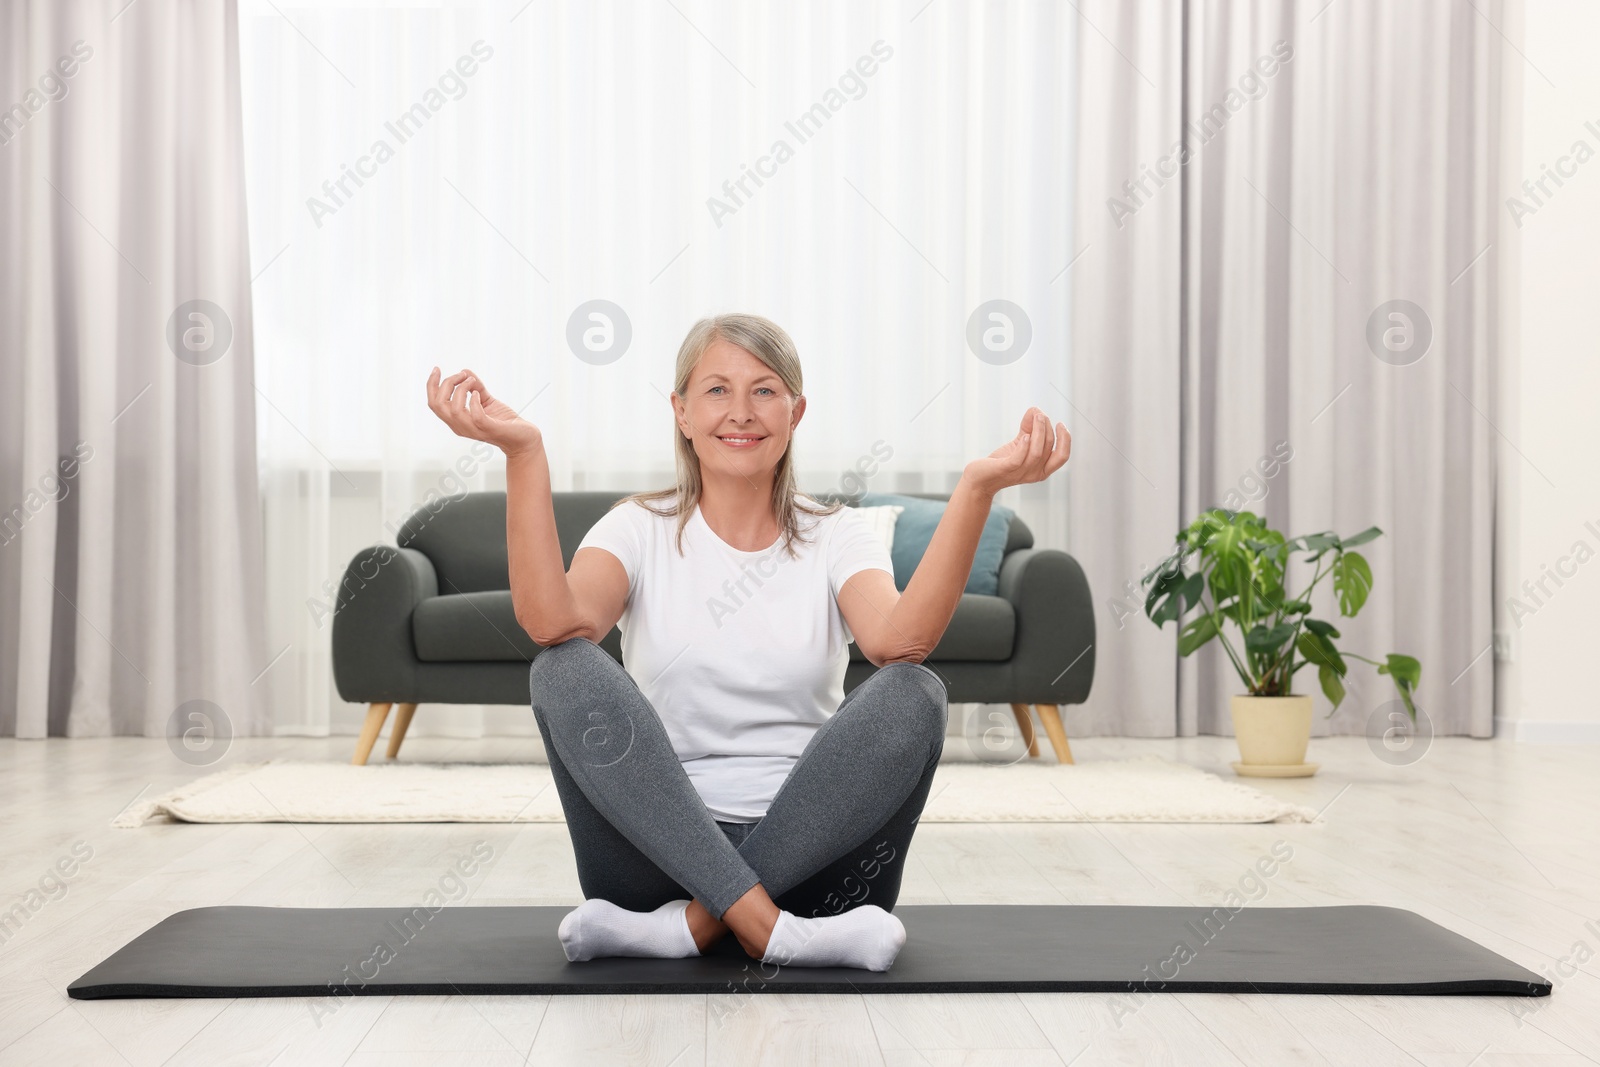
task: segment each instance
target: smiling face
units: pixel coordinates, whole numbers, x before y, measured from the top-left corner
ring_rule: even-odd
[[[784,454],[794,430],[803,414],[806,399],[793,396],[778,374],[751,353],[719,337],[707,348],[692,371],[683,398],[673,393],[672,402],[679,431],[689,439],[699,459],[703,478],[731,474],[754,480],[770,476]]]

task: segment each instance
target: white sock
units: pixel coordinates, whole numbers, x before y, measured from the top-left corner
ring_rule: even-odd
[[[650,912],[636,912],[623,909],[604,899],[594,898],[586,901],[563,918],[557,931],[567,958],[573,962],[605,957],[683,958],[701,955],[687,923],[685,913],[689,899],[672,901]]]
[[[888,971],[906,941],[906,932],[900,920],[877,905],[864,905],[836,915],[804,919],[782,910],[772,932],[763,962],[817,967],[842,966],[877,971]]]

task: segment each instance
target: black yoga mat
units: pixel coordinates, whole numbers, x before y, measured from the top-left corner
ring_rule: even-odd
[[[160,922],[67,987],[72,998],[318,996],[323,995],[815,992],[1176,992],[1347,993],[1548,996],[1552,985],[1540,975],[1414,913],[1386,906],[1198,908],[1174,907],[1011,905],[902,905],[895,910],[907,929],[908,941],[889,972],[763,964],[747,956],[728,935],[706,956],[681,960],[618,959],[568,963],[557,938],[557,924],[570,907],[502,907],[311,909],[222,906],[182,911]]]

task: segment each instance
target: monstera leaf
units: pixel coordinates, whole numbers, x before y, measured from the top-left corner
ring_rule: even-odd
[[[1169,621],[1176,621],[1199,601],[1204,585],[1204,577],[1199,573],[1185,576],[1180,568],[1162,573],[1156,581],[1147,597],[1145,608],[1148,616],[1159,626]]]
[[[1333,588],[1338,598],[1341,616],[1352,617],[1357,614],[1366,601],[1373,584],[1372,571],[1363,556],[1354,552],[1341,552],[1335,560],[1332,569]]]
[[[1217,635],[1217,615],[1206,613],[1195,618],[1180,631],[1178,645],[1179,655],[1187,657]]]
[[[1420,680],[1421,665],[1414,657],[1392,653],[1387,656],[1386,663],[1378,667],[1378,674],[1388,674],[1393,678],[1401,697],[1414,722],[1416,718],[1416,711],[1413,699],[1413,693]]]

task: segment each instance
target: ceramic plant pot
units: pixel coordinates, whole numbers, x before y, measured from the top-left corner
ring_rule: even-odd
[[[1272,697],[1234,695],[1231,699],[1231,715],[1241,760],[1232,764],[1237,773],[1248,776],[1279,777],[1309,776],[1316,772],[1318,764],[1304,762],[1309,742],[1312,716],[1312,697],[1308,695]]]

